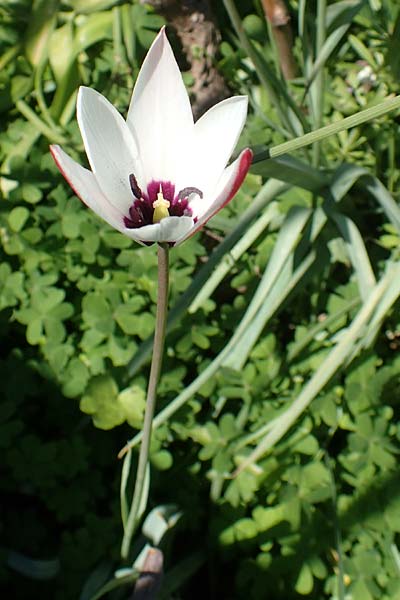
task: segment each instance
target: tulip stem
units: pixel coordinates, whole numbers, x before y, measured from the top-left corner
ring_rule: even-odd
[[[153,351],[147,394],[143,428],[133,497],[124,532],[121,550],[122,558],[127,559],[133,534],[141,515],[142,497],[144,492],[152,430],[152,426],[156,402],[157,388],[160,376],[164,348],[168,302],[169,272],[169,244],[158,244],[158,288],[155,329]]]

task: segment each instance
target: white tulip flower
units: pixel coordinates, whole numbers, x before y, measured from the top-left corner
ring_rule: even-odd
[[[77,102],[77,118],[91,170],[86,169],[71,158],[57,145],[51,146],[51,152],[62,174],[80,199],[104,220],[120,232],[142,244],[159,243],[180,244],[203,226],[210,218],[230,201],[242,183],[251,163],[252,151],[246,148],[233,163],[226,167],[245,122],[247,111],[247,96],[237,96],[222,101],[211,108],[195,123],[193,119],[189,98],[164,28],[157,35],[144,61],[135,85],[126,121],[112,104],[98,92],[87,87],[80,87]]]

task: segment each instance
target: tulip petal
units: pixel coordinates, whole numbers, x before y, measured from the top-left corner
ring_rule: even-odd
[[[226,205],[234,196],[240,187],[250,167],[253,155],[252,151],[246,148],[233,163],[226,168],[218,184],[216,193],[210,203],[205,199],[205,204],[203,207],[203,212],[199,210],[197,214],[198,218],[192,230],[187,233],[178,239],[175,245],[181,244],[185,240],[201,228],[209,219]],[[200,209],[200,200],[198,206]]]
[[[191,149],[191,141],[193,133],[193,119],[189,99],[177,64],[163,28],[154,41],[143,63],[136,82],[131,101],[127,119],[127,123],[139,148],[141,160],[144,167],[146,184],[153,180],[176,181],[177,171],[186,161]]]
[[[191,175],[191,183],[203,191],[204,195],[208,195],[216,186],[228,162],[237,143],[246,119],[248,102],[246,96],[236,96],[222,101],[208,110],[194,125],[194,154],[192,164],[194,171]]]
[[[181,216],[183,217],[168,217],[162,220],[158,223],[145,226],[139,228],[131,229],[125,228],[123,232],[134,240],[141,242],[169,242],[174,243],[179,237],[187,236],[193,226],[193,219],[190,217]]]
[[[96,179],[92,172],[86,169],[76,162],[57,145],[51,145],[50,149],[54,159],[61,172],[75,193],[82,201],[86,205],[104,220],[117,230],[124,232],[125,228],[122,213],[111,204],[102,192]]]
[[[102,191],[112,205],[123,213],[127,213],[134,200],[129,183],[129,174],[134,173],[140,185],[142,177],[140,160],[135,142],[132,135],[123,118],[111,103],[96,91],[86,87],[81,87],[78,94],[77,107],[77,117],[88,159],[95,177]]]

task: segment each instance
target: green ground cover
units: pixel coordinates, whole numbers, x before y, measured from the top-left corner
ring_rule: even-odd
[[[400,294],[399,110],[276,158],[265,159],[265,150],[371,107],[399,93],[400,57],[400,11],[396,0],[290,1],[298,76],[288,83],[279,74],[279,54],[259,2],[225,2],[215,8],[222,35],[218,65],[233,92],[249,95],[249,117],[238,147],[251,146],[258,157],[238,195],[202,232],[171,251],[170,317],[151,458],[149,509],[171,503],[181,516],[163,540],[166,573],[161,598],[397,600],[400,596],[400,486],[397,464],[400,442],[400,323],[397,300]],[[95,600],[97,590],[121,568],[120,581],[132,579],[130,568],[143,539],[137,533],[130,563],[120,561],[121,512],[130,501],[133,476],[120,486],[122,464],[134,466],[143,417],[157,290],[157,259],[154,247],[140,247],[106,225],[80,203],[61,177],[48,151],[49,143],[59,143],[83,163],[83,148],[75,116],[76,90],[81,83],[96,88],[125,114],[141,61],[164,20],[145,4],[110,0],[5,0],[0,7],[0,309],[1,353],[0,445],[2,452],[0,566],[0,584],[9,598]],[[133,436],[135,449],[122,462],[117,459],[118,450]],[[128,599],[130,590],[122,585],[103,597]]]

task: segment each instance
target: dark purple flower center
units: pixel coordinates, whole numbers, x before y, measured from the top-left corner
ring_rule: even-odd
[[[165,200],[169,202],[168,212],[170,216],[192,216],[192,211],[189,205],[189,196],[194,193],[202,197],[202,193],[199,189],[192,187],[188,187],[175,194],[175,185],[169,181],[152,181],[148,184],[146,193],[142,192],[137,183],[135,176],[131,174],[129,179],[132,192],[134,199],[133,203],[129,210],[129,216],[124,216],[124,223],[127,228],[139,228],[148,225],[153,224],[154,209],[153,204],[157,199],[160,192]]]

